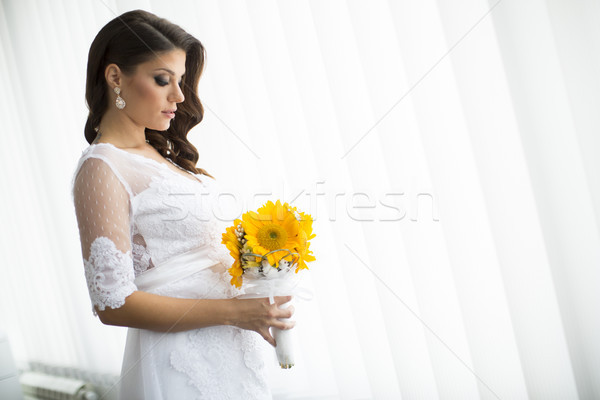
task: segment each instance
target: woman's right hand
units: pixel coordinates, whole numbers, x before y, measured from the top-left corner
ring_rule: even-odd
[[[275,327],[284,330],[293,328],[296,323],[292,321],[286,322],[278,320],[280,319],[289,318],[293,315],[294,309],[293,305],[285,309],[279,309],[279,306],[292,300],[292,296],[274,296],[274,304],[271,305],[268,298],[244,299],[232,299],[234,312],[234,317],[231,324],[246,330],[251,330],[257,332],[268,342],[275,347],[276,343],[269,330],[270,327]]]

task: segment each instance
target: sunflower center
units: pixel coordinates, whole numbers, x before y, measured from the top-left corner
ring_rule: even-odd
[[[286,230],[282,226],[274,224],[267,224],[259,228],[256,236],[259,244],[266,249],[270,251],[283,248],[287,241],[287,234]]]

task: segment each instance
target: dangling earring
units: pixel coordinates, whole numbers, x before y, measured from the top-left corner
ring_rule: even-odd
[[[115,86],[114,91],[117,95],[116,101],[115,104],[118,109],[123,109],[126,105],[126,103],[123,98],[120,97],[120,88]]]

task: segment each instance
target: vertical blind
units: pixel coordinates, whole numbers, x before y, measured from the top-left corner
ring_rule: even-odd
[[[150,1],[66,0],[61,2],[1,0],[0,5],[0,118],[1,236],[0,327],[7,332],[19,364],[35,361],[119,374],[126,329],[103,325],[91,315],[70,191],[71,177],[85,143],[82,130],[87,114],[84,97],[87,51],[100,27],[125,11],[142,8],[180,25],[204,43],[209,58],[198,90],[207,114],[189,136],[201,153],[198,165],[217,177],[227,192],[231,219],[271,198],[291,202],[314,217],[314,261],[304,279],[314,292],[314,300],[297,305],[297,365],[289,371],[271,370],[275,398],[407,398],[515,399],[600,397],[600,172],[600,5],[593,0],[523,1],[500,0],[420,1],[390,0],[266,1]]]

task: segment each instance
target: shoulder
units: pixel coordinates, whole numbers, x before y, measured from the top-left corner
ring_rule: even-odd
[[[89,158],[97,158],[115,162],[118,160],[123,159],[122,151],[113,145],[108,143],[99,143],[90,145],[82,151],[80,161],[84,161]]]
[[[78,161],[77,166],[74,172],[74,180],[84,171],[88,173],[94,170],[104,170],[105,173],[108,170],[112,171],[116,173],[118,161],[115,153],[111,148],[111,146],[106,146],[98,144],[94,144],[89,146],[83,150],[81,155]]]
[[[100,144],[90,145],[90,146],[83,150],[73,174],[72,183],[73,188],[84,183],[88,185],[92,182],[96,182],[104,180],[118,180],[130,194],[131,191],[122,174],[124,160],[114,146]]]

